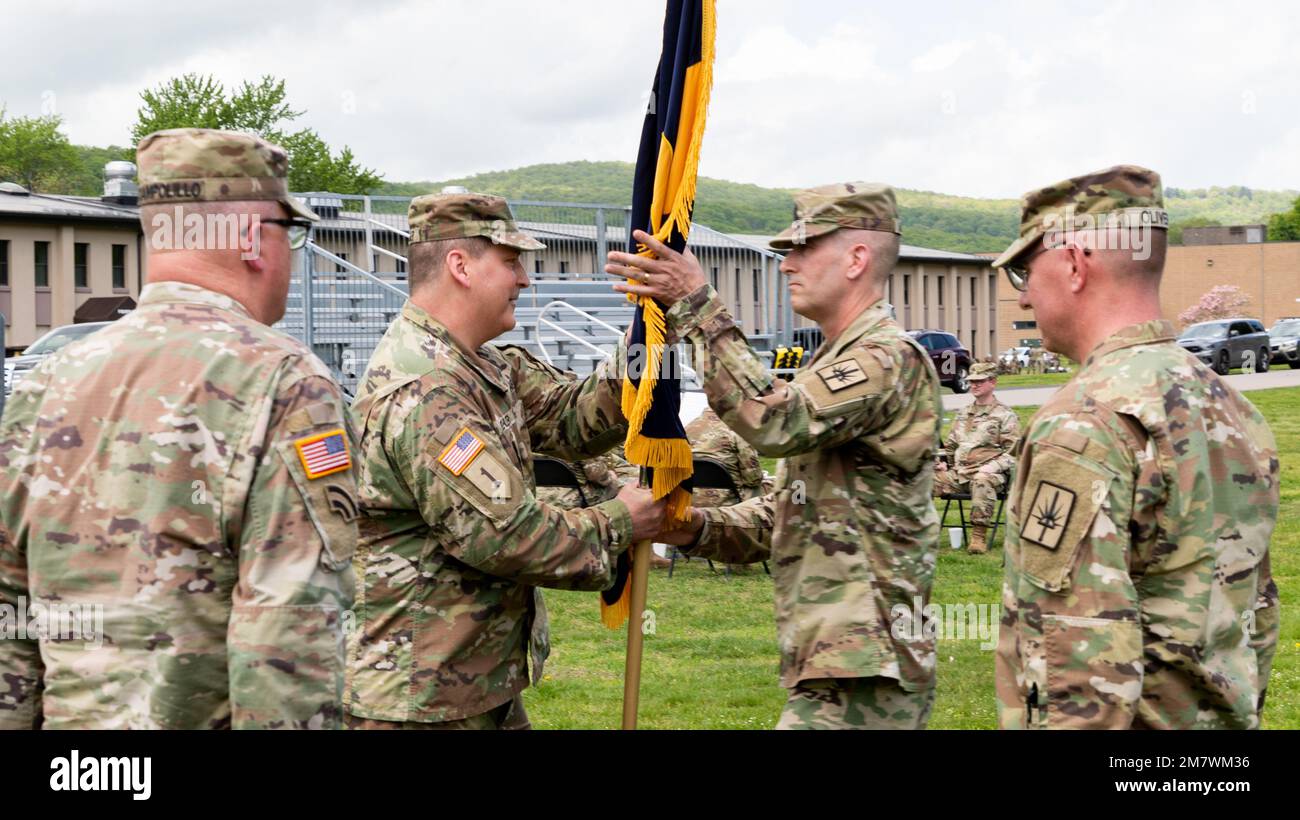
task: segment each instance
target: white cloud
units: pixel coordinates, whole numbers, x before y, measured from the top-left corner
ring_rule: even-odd
[[[1180,188],[1232,184],[1300,188],[1300,132],[1296,128],[1299,22],[1285,2],[1146,4],[1115,2],[1072,10],[1013,0],[977,5],[956,2],[870,6],[849,0],[720,0],[716,81],[701,171],[712,176],[791,187],[858,177],[963,195],[1011,197],[1037,185],[1121,161],[1149,164]],[[125,143],[141,90],[187,70],[209,73],[230,84],[267,73],[287,79],[291,103],[308,111],[301,121],[395,180],[434,179],[550,161],[634,159],[645,95],[659,47],[661,3],[388,0],[358,5],[341,0],[305,4],[267,0],[233,13],[229,4],[172,7],[133,3],[45,2],[6,9],[7,48],[0,56],[0,103],[19,116],[55,106],[75,143]]]

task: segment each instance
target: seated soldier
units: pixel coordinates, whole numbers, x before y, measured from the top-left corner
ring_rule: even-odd
[[[694,488],[692,494],[692,506],[701,508],[729,506],[769,491],[771,487],[771,479],[765,479],[757,451],[724,423],[711,408],[706,407],[702,414],[686,427],[687,436],[691,443],[694,459],[710,459],[720,464],[730,476],[737,490],[733,492],[719,488]],[[730,565],[733,571],[743,570],[745,565]]]
[[[1008,486],[1009,475],[1014,463],[1012,450],[1020,434],[1018,417],[1014,411],[997,400],[994,394],[997,378],[997,365],[982,362],[974,365],[969,373],[970,391],[976,401],[958,411],[945,443],[945,450],[936,468],[933,493],[936,497],[948,493],[969,492],[972,499],[970,552],[974,554],[987,552],[987,531],[992,522],[998,493]]]

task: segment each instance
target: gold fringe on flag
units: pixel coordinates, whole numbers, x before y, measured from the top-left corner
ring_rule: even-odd
[[[625,377],[621,398],[622,410],[629,423],[624,455],[630,463],[653,467],[652,496],[657,499],[668,497],[667,517],[673,524],[685,523],[689,518],[691,494],[679,485],[693,474],[691,445],[687,439],[654,439],[642,435],[642,428],[653,401],[653,392],[658,380],[666,337],[666,321],[663,309],[652,297],[629,294],[628,299],[640,306],[646,330],[647,355],[638,385],[634,385],[629,375]],[[656,190],[650,216],[653,237],[667,244],[675,229],[683,237],[688,237],[697,189],[697,171],[713,79],[716,26],[714,3],[705,1],[702,5],[701,56],[695,80],[696,93],[689,109],[691,116],[680,120],[676,146],[681,146],[681,128],[689,118],[690,130],[684,157],[674,156],[674,147],[664,139],[660,147],[656,180],[666,180],[666,186]],[[618,600],[611,605],[601,600],[601,621],[612,630],[621,627],[630,615],[631,573]],[[654,253],[642,244],[638,249],[638,255],[650,257]],[[666,208],[659,197],[670,195],[672,199]],[[656,225],[665,213],[668,218]]]

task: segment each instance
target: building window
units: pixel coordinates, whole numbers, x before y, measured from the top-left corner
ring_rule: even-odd
[[[761,269],[754,268],[752,273],[753,277],[753,296],[756,307],[762,303],[762,274]]]
[[[112,286],[114,290],[126,290],[126,264],[125,260],[126,254],[126,246],[116,244],[112,246]]]
[[[971,307],[977,307],[977,302],[976,296],[977,292],[977,280],[973,277],[970,281]]]
[[[1037,324],[1036,320],[1023,320],[1021,321],[1013,321],[1013,329],[1018,330],[1037,329]]]
[[[345,264],[336,263],[336,273],[345,273],[349,270]],[[340,251],[336,255],[344,262],[348,262],[348,253]]]
[[[568,262],[565,260],[561,260],[559,263],[559,274],[563,275],[568,273]]]
[[[34,243],[34,268],[35,288],[49,288],[49,242],[39,241]]]
[[[741,302],[743,293],[741,277],[741,269],[738,267],[734,269],[734,276],[735,312],[735,317],[740,320],[743,315]]]
[[[710,285],[717,291],[719,287],[719,267],[711,267],[710,278]]]
[[[407,268],[407,264],[406,260],[402,259],[395,259],[395,273],[405,273]]]
[[[937,283],[937,306],[942,307],[944,303],[944,277],[939,275],[936,279]]]
[[[911,304],[910,295],[911,276],[905,274],[903,278],[903,283],[904,287],[903,292],[903,303],[906,307]]]
[[[88,289],[88,243],[75,243],[74,248],[74,275],[75,287],[78,289]]]
[[[9,287],[9,240],[0,240],[0,287]]]
[[[543,264],[542,260],[539,258],[534,261],[534,274],[540,274],[544,271],[542,271]]]

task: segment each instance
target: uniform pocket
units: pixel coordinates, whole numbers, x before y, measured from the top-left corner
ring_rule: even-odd
[[[1142,690],[1142,639],[1139,625],[1134,621],[1059,615],[1043,615],[1047,692],[1044,698],[1040,692],[1039,705],[1046,708],[1046,724],[1048,728],[1127,728],[1131,725]]]

